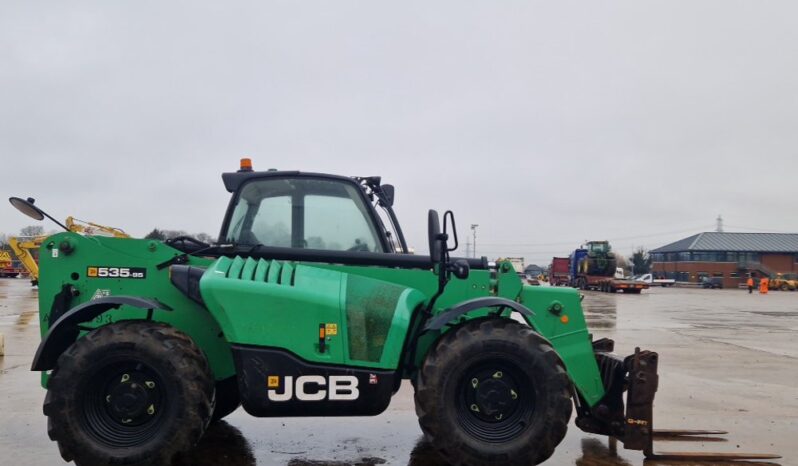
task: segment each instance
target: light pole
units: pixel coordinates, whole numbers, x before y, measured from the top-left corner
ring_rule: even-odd
[[[476,258],[476,230],[479,225],[477,224],[471,224],[470,227],[472,231],[473,235],[472,250],[473,254],[472,257]]]

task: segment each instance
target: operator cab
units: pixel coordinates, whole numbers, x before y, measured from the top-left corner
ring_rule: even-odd
[[[374,253],[394,253],[407,251],[405,240],[392,209],[394,190],[392,185],[382,185],[380,177],[347,177],[323,174],[271,170],[264,172],[252,172],[251,163],[244,159],[239,172],[222,174],[226,189],[233,193],[218,242],[237,246],[302,249],[327,251]]]
[[[256,172],[248,159],[242,159],[241,170],[222,174],[226,190],[232,195],[222,226],[217,244],[169,244],[189,255],[200,249],[207,256],[236,256],[280,260],[315,262],[370,266],[430,269],[441,259],[436,256],[415,255],[410,252],[393,209],[394,186],[381,183],[380,177],[350,177],[326,174],[271,170]],[[463,259],[471,269],[488,269],[487,257]]]
[[[610,252],[610,247],[608,241],[591,241],[586,244],[586,248],[590,254],[606,254]]]
[[[337,180],[296,175],[292,176],[255,178],[242,185],[236,197],[222,242],[251,246],[260,245],[271,247],[302,248],[339,251],[387,252],[384,242],[379,234],[370,211],[357,185]]]

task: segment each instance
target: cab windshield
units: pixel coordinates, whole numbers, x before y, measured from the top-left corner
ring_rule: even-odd
[[[343,181],[314,178],[268,178],[248,182],[241,188],[224,236],[227,242],[243,245],[317,249],[343,251],[383,252],[383,248],[369,212],[357,185]]]
[[[588,250],[593,253],[607,253],[609,250],[608,243],[604,242],[591,242],[593,243],[588,243]]]

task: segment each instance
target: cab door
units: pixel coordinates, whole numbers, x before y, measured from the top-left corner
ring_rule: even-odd
[[[221,258],[217,263],[217,269],[203,277],[203,296],[207,302],[217,303],[213,311],[219,314],[229,340],[234,343],[284,349],[310,362],[334,364],[342,364],[349,358],[346,337],[346,274],[333,269],[288,261],[237,259],[241,264],[225,263],[231,259]],[[242,184],[234,199],[234,207],[223,239],[238,246],[302,249],[325,251],[385,252],[385,243],[374,217],[374,212],[357,183],[350,179],[336,177],[288,176],[258,176]]]

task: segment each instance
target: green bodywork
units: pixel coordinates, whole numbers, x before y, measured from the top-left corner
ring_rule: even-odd
[[[151,318],[170,324],[191,336],[208,357],[215,379],[222,380],[235,374],[230,344],[256,345],[288,350],[308,362],[396,370],[402,362],[412,315],[434,295],[438,286],[438,276],[430,270],[383,267],[290,262],[236,257],[207,258],[188,256],[187,265],[207,268],[199,284],[205,307],[188,298],[170,282],[169,267],[158,269],[157,265],[183,253],[160,241],[83,236],[72,233],[59,233],[47,239],[40,249],[41,278],[39,282],[41,331],[43,337],[47,334],[50,311],[55,297],[67,283],[80,292],[70,300],[70,308],[96,297],[124,295],[155,299],[171,307],[172,311],[156,310]],[[567,288],[525,286],[509,263],[500,263],[496,270],[472,270],[467,279],[452,279],[433,309],[436,314],[472,298],[498,296],[518,302],[534,312],[527,323],[549,340],[562,359],[576,388],[588,404],[594,406],[605,394],[577,291]],[[120,320],[146,318],[146,310],[124,306],[109,311],[84,324],[83,334],[90,329]],[[146,268],[145,278],[89,277],[89,267]],[[416,359],[419,364],[440,335],[453,326],[446,326],[442,330],[428,332],[417,342]],[[325,324],[326,336],[325,352],[319,349],[319,324]],[[460,320],[487,316],[489,309],[481,309],[463,316]],[[508,310],[502,316],[511,317]],[[46,373],[42,382],[46,387]]]

